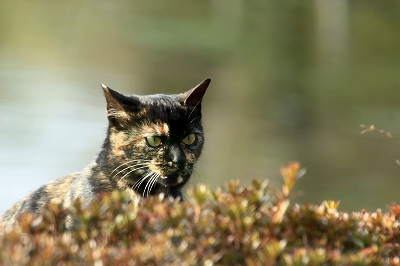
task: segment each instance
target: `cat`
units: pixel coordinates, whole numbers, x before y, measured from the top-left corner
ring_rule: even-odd
[[[47,184],[32,192],[16,203],[0,217],[0,224],[12,225],[16,223],[20,214],[27,212],[34,213],[39,213],[44,206],[50,202],[60,204],[65,208],[70,208],[75,199],[80,198],[89,204],[99,193],[107,193],[115,190],[126,191],[132,200],[136,200],[160,193],[183,200],[181,190],[188,181],[201,154],[204,142],[201,107],[203,97],[212,79],[206,79],[194,88],[184,93],[169,95],[161,94],[141,96],[137,95],[126,96],[117,92],[102,84],[107,106],[108,125],[107,134],[99,154],[83,171],[59,178]]]

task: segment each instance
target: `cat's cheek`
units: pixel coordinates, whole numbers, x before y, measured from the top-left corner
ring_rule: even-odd
[[[156,165],[159,165],[158,161],[155,159],[153,159],[149,165],[149,170],[161,175],[164,175],[162,169],[159,169],[161,168]]]
[[[185,153],[186,161],[191,164],[195,163],[196,161],[196,156],[192,153],[186,151]]]
[[[110,142],[112,150],[112,153],[116,156],[120,157],[125,155],[125,151],[124,148],[129,145],[128,144],[126,140],[128,139],[128,137],[126,133],[122,132],[112,132],[110,135]]]
[[[183,147],[183,148],[185,155],[186,161],[191,164],[195,163],[200,155],[199,151],[201,150],[196,146],[194,147]]]

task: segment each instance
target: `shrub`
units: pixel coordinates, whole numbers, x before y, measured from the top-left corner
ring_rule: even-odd
[[[398,264],[400,255],[400,232],[398,219],[400,215],[400,206],[393,203],[389,208],[389,213],[383,213],[379,210],[373,213],[364,211],[350,214],[336,211],[340,202],[326,201],[319,205],[289,205],[290,192],[301,173],[300,164],[292,163],[281,169],[283,184],[282,191],[269,186],[267,181],[253,181],[252,185],[247,187],[240,186],[239,182],[229,182],[224,186],[213,191],[204,185],[198,185],[191,189],[187,201],[182,203],[165,198],[161,195],[142,200],[139,204],[128,204],[129,200],[126,194],[115,192],[110,195],[104,194],[85,208],[79,199],[71,210],[63,210],[60,205],[49,204],[40,215],[25,214],[21,216],[19,224],[12,228],[0,228],[0,265],[7,265],[323,265],[345,265]],[[63,220],[69,215],[74,223],[73,227],[67,230]]]

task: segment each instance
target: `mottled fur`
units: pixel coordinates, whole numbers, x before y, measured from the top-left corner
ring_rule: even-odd
[[[0,224],[14,224],[20,214],[25,212],[38,213],[49,202],[60,203],[66,208],[70,208],[74,199],[81,198],[89,203],[97,194],[114,190],[127,191],[133,200],[162,192],[175,198],[182,197],[180,189],[186,184],[201,153],[204,141],[204,136],[201,121],[201,101],[211,79],[207,79],[188,92],[180,94],[170,95],[124,96],[102,85],[106,99],[109,124],[105,141],[97,158],[81,172],[59,178],[43,186],[27,195],[6,212],[0,219]],[[151,140],[156,141],[154,146]]]

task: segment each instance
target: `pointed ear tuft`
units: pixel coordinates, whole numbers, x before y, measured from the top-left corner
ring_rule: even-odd
[[[128,114],[124,108],[122,103],[120,101],[127,96],[125,96],[111,89],[102,83],[101,86],[103,89],[107,104],[107,112],[109,121],[113,123],[120,121],[120,122],[125,121],[129,119],[129,115]]]
[[[206,91],[212,79],[208,78],[195,87],[189,91],[185,93],[185,97],[184,104],[195,108],[199,106],[200,107],[201,102]]]

